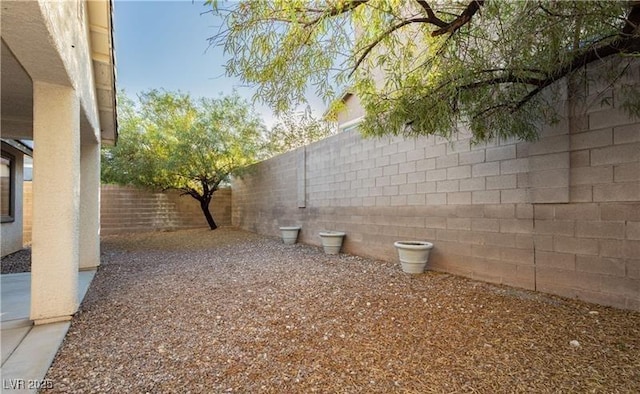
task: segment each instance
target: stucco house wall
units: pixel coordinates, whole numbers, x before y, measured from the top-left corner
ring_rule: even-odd
[[[365,111],[360,102],[358,96],[348,93],[343,96],[342,100],[344,104],[344,109],[337,114],[337,123],[340,125],[349,125],[354,123],[365,115]]]
[[[1,24],[2,48],[2,90],[2,129],[3,139],[34,140],[33,165],[31,303],[30,319],[37,325],[70,320],[78,305],[78,270],[94,270],[100,263],[99,235],[100,147],[102,142],[113,143],[117,138],[115,103],[115,61],[112,38],[112,2],[108,0],[38,1],[8,1],[2,3]],[[17,205],[23,198],[16,198]]]
[[[578,112],[573,96],[559,105],[565,117],[559,124],[544,127],[538,142],[508,140],[473,146],[464,130],[449,142],[437,137],[363,139],[355,129],[257,164],[251,173],[233,182],[233,224],[245,229],[274,236],[279,235],[278,226],[300,224],[302,228],[299,241],[319,246],[318,232],[322,230],[341,230],[347,233],[342,251],[390,261],[398,260],[392,242],[402,239],[423,239],[435,242],[428,268],[486,281],[552,293],[618,307],[640,310],[640,120],[627,117],[617,106],[616,89],[610,106],[599,106]],[[640,82],[640,69],[637,63],[628,80]]]
[[[23,213],[21,209],[15,205],[23,199],[23,160],[24,154],[18,150],[8,145],[2,143],[2,151],[8,153],[15,159],[13,171],[14,171],[14,198],[14,205],[13,221],[1,223],[1,244],[0,248],[2,257],[22,249],[23,245],[23,235],[22,231],[23,221]]]

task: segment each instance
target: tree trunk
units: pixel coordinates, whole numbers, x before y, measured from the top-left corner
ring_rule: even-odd
[[[211,230],[215,230],[218,227],[215,222],[209,210],[209,204],[211,199],[201,198],[203,199],[199,199],[201,209],[204,215]]]

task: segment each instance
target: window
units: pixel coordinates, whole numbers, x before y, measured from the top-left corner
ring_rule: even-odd
[[[15,197],[15,183],[14,174],[15,158],[7,153],[2,152],[0,166],[0,193],[1,221],[3,222],[10,222],[14,221]]]

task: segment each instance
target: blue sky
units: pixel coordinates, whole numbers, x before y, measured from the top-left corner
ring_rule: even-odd
[[[163,88],[169,90],[179,90],[190,93],[195,97],[218,97],[219,93],[231,93],[234,88],[250,102],[254,92],[252,88],[243,85],[239,79],[226,77],[223,66],[226,62],[221,48],[208,46],[207,38],[215,34],[220,24],[220,20],[210,13],[201,14],[209,9],[203,6],[204,0],[189,1],[130,1],[116,0],[114,6],[114,28],[118,89],[124,88],[128,95],[134,97],[136,93],[153,88]],[[274,122],[272,110],[256,102],[255,109],[263,118],[269,127]],[[324,109],[317,98],[313,109],[318,116]]]

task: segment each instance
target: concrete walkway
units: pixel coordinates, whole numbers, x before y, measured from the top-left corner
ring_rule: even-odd
[[[34,326],[29,318],[30,311],[31,277],[30,273],[0,275],[1,301],[1,351],[2,365],[0,371],[2,378],[1,393],[35,393],[39,387],[45,389],[50,383],[43,380],[70,326],[70,322],[63,322]],[[96,271],[79,272],[78,300],[83,300]]]

